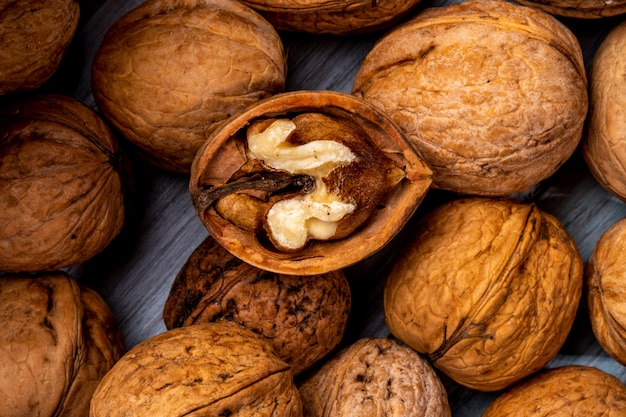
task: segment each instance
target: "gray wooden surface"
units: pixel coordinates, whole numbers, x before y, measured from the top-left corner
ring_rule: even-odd
[[[129,347],[165,330],[161,315],[172,281],[189,255],[208,233],[194,213],[188,193],[186,176],[160,171],[138,160],[136,180],[137,187],[135,212],[128,227],[105,251],[88,262],[68,269],[80,282],[95,289],[105,298],[115,315]],[[533,189],[516,197],[537,203],[539,207],[560,219],[576,242],[584,260],[588,257],[599,236],[609,226],[626,215],[626,205],[601,188],[591,177],[578,152],[555,175]],[[287,90],[324,89],[349,92],[356,72],[362,60],[382,33],[346,37],[296,34],[281,34],[289,57]],[[122,14],[138,4],[139,0],[81,0],[82,16],[79,30],[60,70],[43,89],[72,95],[96,110],[90,87],[90,68],[92,59],[106,30]],[[385,336],[389,334],[383,319],[381,290],[389,252],[402,244],[402,234],[379,254],[346,270],[353,288],[354,303],[352,319],[344,343],[363,336]],[[626,369],[608,357],[594,339],[585,313],[581,310],[570,336],[558,355],[548,366],[574,363],[594,366],[613,374],[626,383]],[[454,416],[479,416],[497,393],[481,393],[459,386],[442,375]],[[588,66],[599,43],[620,18],[588,21],[561,19],[580,39]],[[448,197],[445,193],[430,192],[416,218]],[[444,5],[449,2],[425,2],[420,7]],[[409,224],[404,233],[411,233]]]

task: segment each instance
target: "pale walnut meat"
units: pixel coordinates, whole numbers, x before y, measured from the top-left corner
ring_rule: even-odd
[[[559,367],[546,369],[504,392],[491,403],[481,417],[517,417],[592,416],[615,417],[623,416],[626,409],[626,386],[616,377],[597,368],[577,365],[568,365]]]
[[[6,274],[0,280],[0,317],[3,327],[0,337],[0,394],[3,399],[0,403],[0,414],[4,417],[58,416],[69,417],[83,417],[88,415],[91,396],[102,378],[125,352],[125,345],[123,337],[107,304],[94,290],[80,285],[64,271],[38,274]]]
[[[598,19],[613,16],[617,16],[626,13],[626,1],[622,0],[517,0],[518,3],[544,11],[553,15],[581,19]]]
[[[471,0],[447,6],[426,9],[390,31],[377,42],[365,58],[354,79],[353,94],[377,106],[396,123],[433,172],[433,187],[463,194],[490,196],[503,196],[527,190],[553,174],[572,154],[580,141],[588,105],[586,73],[581,49],[577,39],[569,29],[549,14],[509,2],[497,0]]]
[[[213,321],[233,321],[267,338],[280,358],[292,366],[294,375],[299,374],[319,361],[333,350],[341,341],[347,325],[351,306],[351,295],[349,283],[341,270],[313,276],[286,275],[268,272],[247,264],[235,257],[219,245],[212,237],[208,236],[192,253],[175,278],[164,306],[163,319],[168,329]]]
[[[349,416],[372,417],[416,417],[420,416],[439,417],[450,417],[451,413],[445,388],[430,364],[412,349],[389,338],[364,338],[358,340],[337,353],[320,367],[307,376],[298,388],[303,405],[303,416],[308,417],[338,417]]]
[[[599,343],[609,355],[621,364],[626,365],[626,283],[623,279],[626,275],[626,262],[623,256],[626,250],[626,219],[622,219],[611,226],[600,236],[589,258],[585,268],[585,295],[593,332]]]
[[[614,28],[601,43],[593,59],[589,74],[590,107],[586,132],[583,142],[582,153],[591,173],[600,184],[613,195],[626,202],[626,151],[624,145],[626,133],[626,116],[623,110],[626,105],[626,84],[623,79],[626,72],[626,21]]]
[[[104,115],[141,153],[151,163],[164,170],[187,173],[197,150],[217,124],[262,98],[283,91],[286,77],[286,60],[282,42],[275,29],[255,11],[235,0],[193,0],[184,2],[173,0],[149,0],[139,5],[119,18],[106,33],[93,62],[92,71],[92,89],[97,106]]]
[[[42,95],[0,108],[0,272],[31,272],[56,270],[86,261],[102,251],[120,232],[124,226],[127,203],[126,193],[131,173],[127,155],[108,126],[97,113],[71,97],[59,95]]]
[[[280,94],[257,103],[222,125],[200,150],[193,164],[189,188],[196,212],[212,236],[231,253],[249,264],[270,271],[294,275],[311,275],[336,270],[355,263],[379,250],[395,236],[415,211],[430,186],[430,170],[407,143],[393,123],[371,105],[348,94],[328,91],[299,91]]]
[[[60,65],[63,57],[73,38],[79,22],[80,8],[78,3],[74,0],[16,0],[0,2],[0,39],[2,39],[2,48],[0,48],[0,95],[29,91],[41,87],[56,71]]]
[[[231,322],[205,323],[168,330],[136,345],[127,352],[104,377],[93,396],[90,411],[90,417],[140,417],[227,416],[250,417],[256,416],[279,417],[302,417],[302,407],[290,366],[279,358],[266,340],[250,330]]]
[[[384,311],[386,323],[393,334],[420,353],[428,356],[434,365],[458,383],[480,391],[500,390],[539,370],[555,356],[563,344],[572,326],[581,297],[583,281],[583,264],[574,242],[556,218],[531,204],[521,203],[509,198],[469,197],[450,201],[435,209],[420,220],[414,235],[389,272],[384,291]]]

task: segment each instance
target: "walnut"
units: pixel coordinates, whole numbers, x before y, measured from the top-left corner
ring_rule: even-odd
[[[524,191],[550,176],[571,156],[580,141],[588,105],[586,75],[581,48],[576,37],[569,29],[548,14],[501,0],[471,0],[456,4],[424,10],[405,23],[394,28],[379,40],[365,58],[355,77],[353,93],[378,107],[396,122],[433,172],[433,187],[463,194],[490,196],[502,196]]]
[[[235,322],[267,338],[280,357],[292,366],[295,376],[310,367],[332,351],[341,341],[347,325],[351,304],[351,294],[348,282],[341,270],[314,276],[304,276],[277,274],[259,269],[245,263],[232,255],[217,243],[212,237],[208,236],[194,251],[180,270],[173,283],[164,307],[163,316],[167,329],[206,322],[226,320]]]
[[[363,417],[377,417],[381,416],[396,417],[426,416],[433,417],[450,417],[451,413],[445,388],[437,375],[429,363],[408,347],[388,338],[362,338],[343,349],[311,374],[300,384],[299,389],[305,417],[337,417],[357,415]]]
[[[458,383],[480,391],[492,391],[502,389],[540,369],[555,356],[567,337],[574,320],[582,291],[583,264],[574,242],[556,218],[531,204],[521,203],[509,198],[483,197],[467,197],[444,203],[420,220],[414,236],[389,272],[384,292],[384,314],[389,329],[397,337],[432,360],[433,364]]]
[[[168,330],[136,345],[125,354],[104,377],[93,396],[89,417],[137,417],[141,416],[164,417],[177,417],[197,415],[252,417],[261,415],[271,417],[302,417],[302,407],[290,366],[279,358],[264,338],[241,326],[231,322],[205,323]]]
[[[483,417],[499,417],[512,416],[519,417],[532,416],[536,417],[561,416],[599,416],[614,417],[623,416],[626,409],[626,387],[619,379],[614,376],[594,367],[575,365],[567,365],[559,367],[547,369],[508,390],[493,401],[484,412]]]
[[[626,1],[622,0],[528,0],[518,0],[517,2],[524,5],[538,9],[556,16],[584,19],[596,19],[605,17],[616,16],[626,13]]]
[[[396,235],[417,208],[430,185],[430,170],[415,153],[392,123],[372,106],[348,94],[328,91],[299,91],[280,94],[257,103],[221,126],[200,150],[192,168],[189,188],[196,212],[212,236],[231,253],[249,264],[265,270],[292,275],[313,275],[339,269],[357,262],[377,251]]]
[[[623,111],[626,101],[626,90],[624,86],[624,74],[626,70],[626,60],[623,56],[626,52],[626,21],[615,27],[606,37],[599,46],[591,64],[589,76],[590,105],[587,128],[583,142],[582,153],[590,171],[599,183],[613,195],[626,202],[626,152],[623,144],[626,131],[626,116]]]
[[[79,22],[80,8],[78,3],[74,0],[16,0],[3,2],[0,6],[0,39],[2,39],[2,48],[0,48],[0,95],[33,90],[40,87],[56,72],[69,45],[73,38]]]
[[[29,272],[61,269],[87,260],[102,251],[123,228],[126,208],[125,191],[130,172],[127,157],[110,129],[98,115],[80,102],[68,96],[56,95],[43,95],[0,108],[0,270],[7,272]]]
[[[233,0],[193,0],[182,2],[174,0],[149,0],[141,4],[118,19],[107,32],[94,59],[92,73],[92,90],[99,109],[128,140],[133,143],[147,160],[162,169],[187,173],[197,150],[217,124],[262,98],[281,92],[284,88],[286,73],[285,54],[281,40],[273,27],[253,10]]]
[[[2,398],[0,405],[0,415],[5,417],[56,416],[87,416],[91,397],[101,379],[125,352],[125,344],[122,335],[106,302],[93,290],[80,285],[69,275],[63,272],[51,272],[36,275],[16,274],[3,275],[0,280],[0,318],[3,328],[0,334],[0,370],[0,391]]]

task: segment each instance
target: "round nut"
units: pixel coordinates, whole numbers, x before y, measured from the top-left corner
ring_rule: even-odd
[[[622,201],[626,201],[626,151],[624,147],[624,135],[626,131],[626,116],[623,111],[626,101],[626,91],[623,75],[626,71],[626,22],[623,22],[614,28],[601,43],[592,61],[589,76],[590,103],[588,121],[585,137],[583,141],[582,153],[589,169],[600,185]]]
[[[198,149],[218,123],[262,98],[270,96],[283,90],[286,76],[285,55],[281,40],[273,27],[253,10],[233,0],[148,0],[124,15],[108,30],[94,59],[92,70],[92,88],[98,108],[125,137],[138,148],[144,157],[159,168],[177,172],[187,172]]]
[[[199,151],[192,168],[189,188],[196,212],[212,236],[233,255],[256,267],[274,272],[295,275],[314,275],[336,270],[355,263],[376,252],[395,236],[415,211],[430,186],[430,170],[415,153],[392,123],[371,105],[348,94],[329,91],[299,91],[280,94],[257,103],[222,125]]]
[[[97,114],[80,102],[70,97],[58,95],[43,95],[0,108],[0,210],[0,270],[7,272],[29,272],[53,270],[74,265],[89,259],[105,248],[122,229],[125,217],[125,186],[129,161],[109,128]]]
[[[194,414],[199,415],[252,417],[261,415],[271,417],[302,417],[302,407],[290,366],[279,359],[266,340],[241,326],[231,322],[199,324],[173,329],[152,337],[136,345],[124,355],[104,377],[93,396],[90,412],[90,417],[136,417],[149,415],[155,417],[180,417]]]
[[[78,3],[74,0],[51,0],[47,1],[33,0],[17,0],[15,1],[4,1],[0,7],[0,39],[2,39],[2,48],[0,48],[0,95],[33,90],[43,85],[55,72],[60,65],[63,57],[73,37],[79,22],[80,8]]]
[[[413,238],[392,268],[387,278],[384,294],[384,312],[388,327],[395,336],[431,359],[434,365],[460,384],[480,391],[492,391],[502,389],[540,369],[554,357],[564,342],[574,321],[582,290],[583,265],[575,244],[557,219],[539,209],[533,204],[524,204],[508,198],[473,197],[450,201],[437,208],[420,220]]]
[[[575,365],[569,365],[560,367],[548,369],[513,387],[493,401],[484,412],[483,417],[522,417],[575,416],[600,416],[615,417],[622,416],[626,407],[626,386],[617,378],[597,368]]]
[[[247,264],[232,255],[217,243],[212,237],[208,236],[194,251],[180,270],[173,283],[164,307],[163,318],[168,329],[201,323],[225,320],[235,322],[265,337],[273,347],[280,358],[291,365],[295,376],[310,367],[333,350],[341,341],[347,325],[351,304],[351,294],[349,284],[342,271],[336,271],[314,276],[304,276],[277,274],[265,271]]]
[[[3,328],[0,334],[0,344],[2,352],[0,356],[0,391],[3,399],[0,403],[0,415],[8,417],[67,415],[84,416],[88,415],[90,399],[101,379],[125,352],[125,343],[107,304],[95,291],[80,285],[69,275],[63,272],[54,272],[37,275],[7,274],[0,279],[0,318]]]
[[[299,390],[303,405],[304,415],[310,417],[338,417],[352,415],[367,417],[408,417],[415,416],[450,417],[451,413],[445,388],[431,366],[412,349],[388,338],[363,338],[346,347],[308,376],[299,386]]]
[[[587,304],[593,332],[599,343],[610,356],[622,364],[626,366],[626,284],[624,280],[626,273],[626,262],[623,256],[626,250],[626,219],[622,219],[611,226],[602,234],[590,256],[585,268],[585,291]]]
[[[458,4],[426,9],[382,37],[367,55],[355,77],[352,93],[374,104],[395,121],[433,172],[433,187],[471,195],[502,196],[525,191],[551,175],[571,156],[580,141],[587,111],[586,75],[581,48],[577,39],[569,29],[548,14],[501,0],[470,0]]]
[[[626,1],[622,0],[528,0],[520,0],[518,3],[541,10],[550,14],[558,16],[582,19],[594,19],[620,15],[626,12]]]

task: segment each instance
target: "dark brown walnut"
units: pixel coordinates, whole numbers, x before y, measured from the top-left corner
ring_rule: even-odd
[[[531,204],[521,203],[509,198],[470,197],[451,201],[440,206],[420,220],[412,240],[396,261],[387,278],[384,294],[384,311],[387,324],[392,333],[417,351],[429,357],[434,365],[460,384],[481,391],[493,391],[505,388],[540,369],[556,355],[571,329],[582,293],[583,264],[574,242],[556,218]]]
[[[433,172],[433,187],[471,195],[502,196],[527,190],[553,174],[572,154],[580,141],[588,106],[586,75],[581,48],[577,39],[570,30],[549,14],[502,0],[470,0],[461,3],[424,10],[405,23],[394,28],[379,40],[365,58],[355,77],[353,93],[378,107],[394,120]]]
[[[80,285],[69,275],[63,272],[53,272],[36,275],[16,274],[3,275],[0,280],[0,317],[3,329],[0,335],[0,394],[3,399],[0,403],[0,415],[7,417],[56,416],[87,416],[91,397],[101,379],[125,352],[125,344],[122,335],[106,302],[93,290]]]
[[[325,0],[243,0],[242,2],[261,13],[265,18],[279,30],[293,32],[304,32],[318,34],[351,35],[370,32],[390,27],[401,19],[419,4],[420,0],[403,1],[399,0],[353,0],[347,1]]]
[[[622,0],[519,0],[518,3],[541,10],[556,16],[584,19],[597,19],[607,17],[620,15],[626,12],[626,1]]]
[[[388,338],[363,338],[346,347],[306,378],[299,387],[305,417],[339,417],[348,416],[375,417],[410,417],[414,416],[449,417],[451,413],[446,392],[442,383],[428,362],[408,347]]]
[[[78,3],[74,0],[13,0],[0,2],[0,37],[2,44],[0,51],[0,95],[33,90],[43,85],[55,72],[60,65],[63,57],[73,37],[79,22],[80,8]]]
[[[91,258],[103,250],[122,229],[125,218],[125,185],[128,180],[128,160],[112,132],[102,119],[89,108],[71,97],[58,95],[43,95],[0,108],[0,272],[28,272],[54,270],[77,264]]]
[[[626,131],[626,116],[623,110],[626,105],[626,86],[624,79],[626,72],[626,23],[623,22],[614,28],[601,43],[594,56],[589,73],[589,79],[590,103],[587,128],[583,142],[582,153],[591,173],[604,188],[626,203],[626,152],[623,144]]]
[[[222,125],[199,151],[192,167],[189,189],[197,214],[212,236],[231,253],[249,264],[265,270],[294,275],[313,275],[339,269],[355,263],[379,250],[397,233],[415,211],[430,186],[430,171],[407,143],[393,123],[371,105],[348,94],[329,91],[299,91],[280,94],[257,103]]]
[[[271,417],[302,417],[302,406],[290,366],[279,358],[265,339],[250,330],[231,322],[198,324],[169,330],[154,336],[136,345],[122,357],[102,380],[92,398],[90,417],[138,417],[227,416],[250,417],[261,415]]]
[[[560,367],[547,369],[525,381],[511,388],[493,401],[484,412],[483,417],[501,417],[512,416],[518,417],[593,416],[614,417],[623,416],[626,409],[626,387],[619,379],[614,376],[594,367],[575,365],[568,365]]]
[[[600,344],[609,355],[617,361],[626,366],[626,283],[623,279],[626,275],[626,261],[623,255],[626,250],[626,219],[622,219],[611,226],[600,236],[589,258],[585,268],[585,297],[594,335]]]
[[[195,0],[182,2],[174,0],[149,0],[123,15],[107,32],[94,59],[92,70],[92,88],[98,108],[124,136],[139,149],[146,159],[158,167],[172,171],[188,173],[195,153],[218,123],[260,99],[283,91],[286,74],[285,55],[281,41],[275,29],[255,11],[234,0]]]

